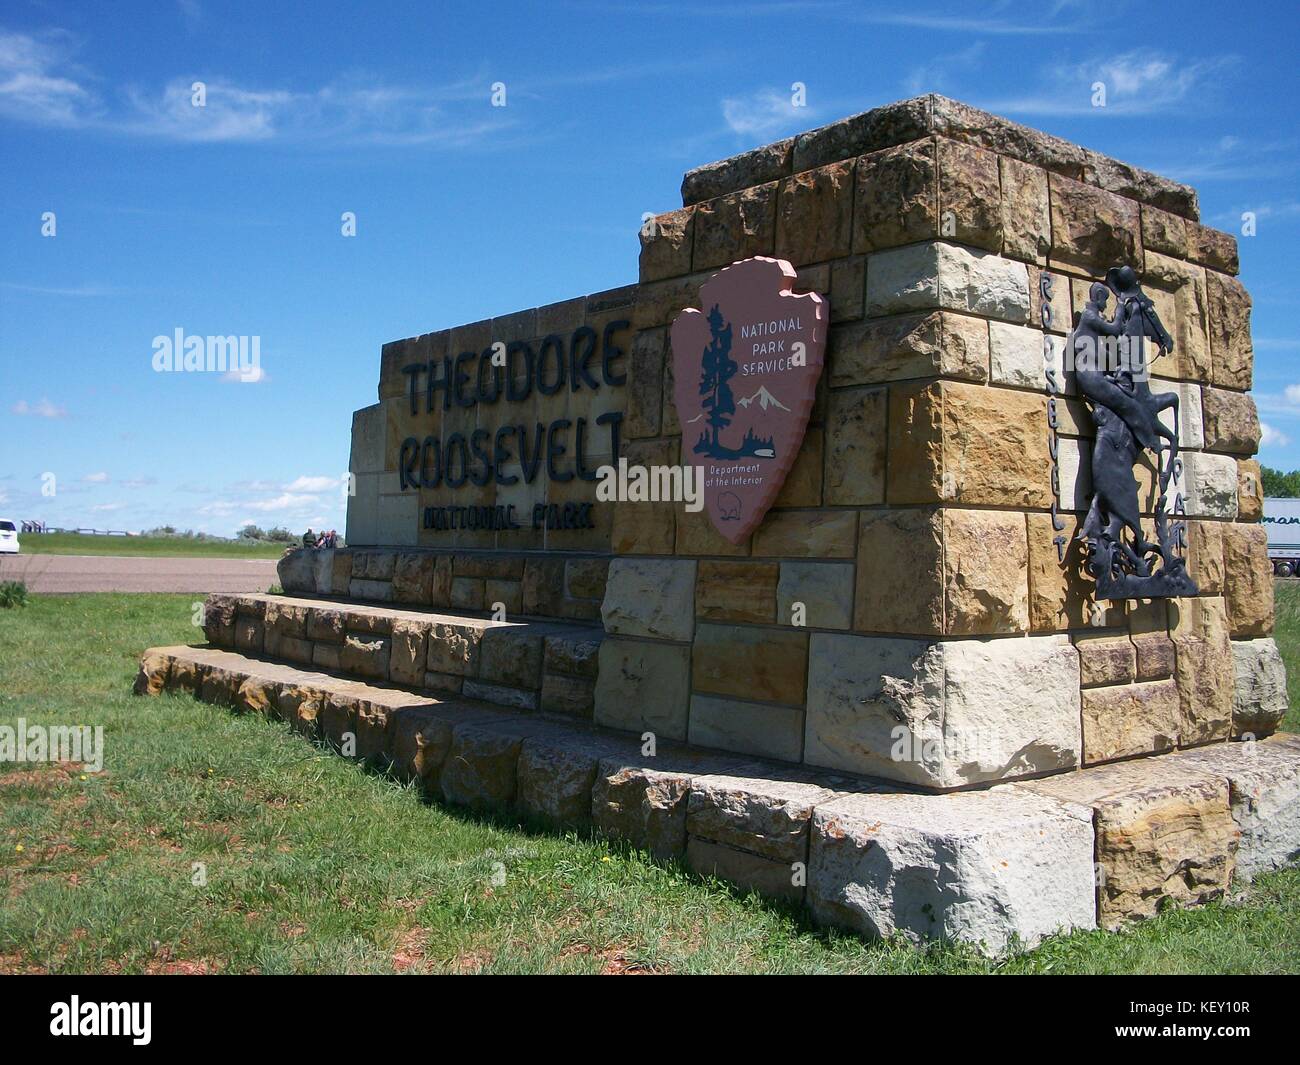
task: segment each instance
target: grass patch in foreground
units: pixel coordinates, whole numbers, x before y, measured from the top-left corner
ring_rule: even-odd
[[[101,536],[72,533],[19,533],[21,554],[98,555],[135,556],[278,559],[289,545],[280,543],[203,540],[163,536]]]
[[[90,776],[62,766],[0,766],[0,972],[323,972],[327,971],[678,972],[1094,973],[1275,972],[1300,970],[1300,871],[1265,877],[1244,899],[1160,917],[1125,934],[1078,933],[996,966],[964,949],[875,943],[814,929],[800,911],[761,901],[604,841],[533,833],[517,824],[423,803],[418,794],[309,744],[275,723],[236,715],[177,695],[142,700],[129,694],[137,655],[146,646],[195,641],[188,595],[84,595],[35,598],[27,610],[0,614],[0,720],[105,726],[105,771]]]

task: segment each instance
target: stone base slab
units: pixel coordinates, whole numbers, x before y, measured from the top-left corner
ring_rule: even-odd
[[[1286,735],[1077,770],[1033,781],[941,794],[915,792],[905,785],[705,751],[660,741],[653,752],[635,738],[560,716],[515,710],[455,695],[417,693],[214,648],[176,646],[145,651],[135,685],[136,693],[186,692],[208,702],[281,720],[342,752],[420,783],[431,796],[457,805],[507,811],[555,829],[599,832],[760,894],[807,905],[817,921],[875,935],[962,941],[993,957],[1031,946],[1060,931],[1120,926],[1170,905],[1194,904],[1221,895],[1234,875],[1244,880],[1300,858],[1300,737]]]

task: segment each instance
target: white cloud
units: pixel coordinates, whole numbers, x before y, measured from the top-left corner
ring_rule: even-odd
[[[119,482],[122,487],[134,489],[156,485],[158,483],[156,478],[149,476],[127,479]]]
[[[66,408],[53,404],[45,397],[36,403],[30,404],[25,400],[19,400],[11,406],[11,412],[16,415],[41,417],[49,419],[67,417]]]
[[[1275,429],[1267,423],[1261,422],[1261,447],[1286,447],[1290,442],[1290,438],[1286,435]]]
[[[236,369],[229,370],[222,375],[221,380],[230,383],[263,383],[269,380],[269,376],[260,365],[250,367],[247,371]]]
[[[109,482],[110,478],[107,472],[101,471],[86,474],[81,479],[83,483],[98,484],[104,484]]]
[[[726,98],[721,103],[724,119],[732,132],[745,136],[768,137],[798,123],[809,124],[814,112],[808,107],[795,107],[792,102],[792,92],[780,92],[770,89],[762,89],[746,97]]]
[[[69,64],[68,57],[71,50],[71,38],[67,34],[56,32],[35,36],[0,31],[0,114],[39,125],[74,126],[82,124],[95,110],[96,102],[92,94],[70,76]]]
[[[126,507],[126,503],[116,502],[112,502],[93,505],[90,509],[95,512],[113,512],[121,510]]]
[[[289,492],[304,492],[317,493],[339,488],[342,478],[335,476],[300,476],[291,483],[285,486],[285,490]]]

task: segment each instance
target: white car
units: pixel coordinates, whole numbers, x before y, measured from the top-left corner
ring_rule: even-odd
[[[0,553],[18,553],[20,549],[17,528],[13,521],[6,519],[0,519]]]

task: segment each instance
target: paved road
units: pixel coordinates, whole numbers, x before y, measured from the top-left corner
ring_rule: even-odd
[[[226,559],[195,557],[152,557],[0,554],[0,580],[22,580],[32,593],[119,592],[264,592],[277,581],[276,559]]]

